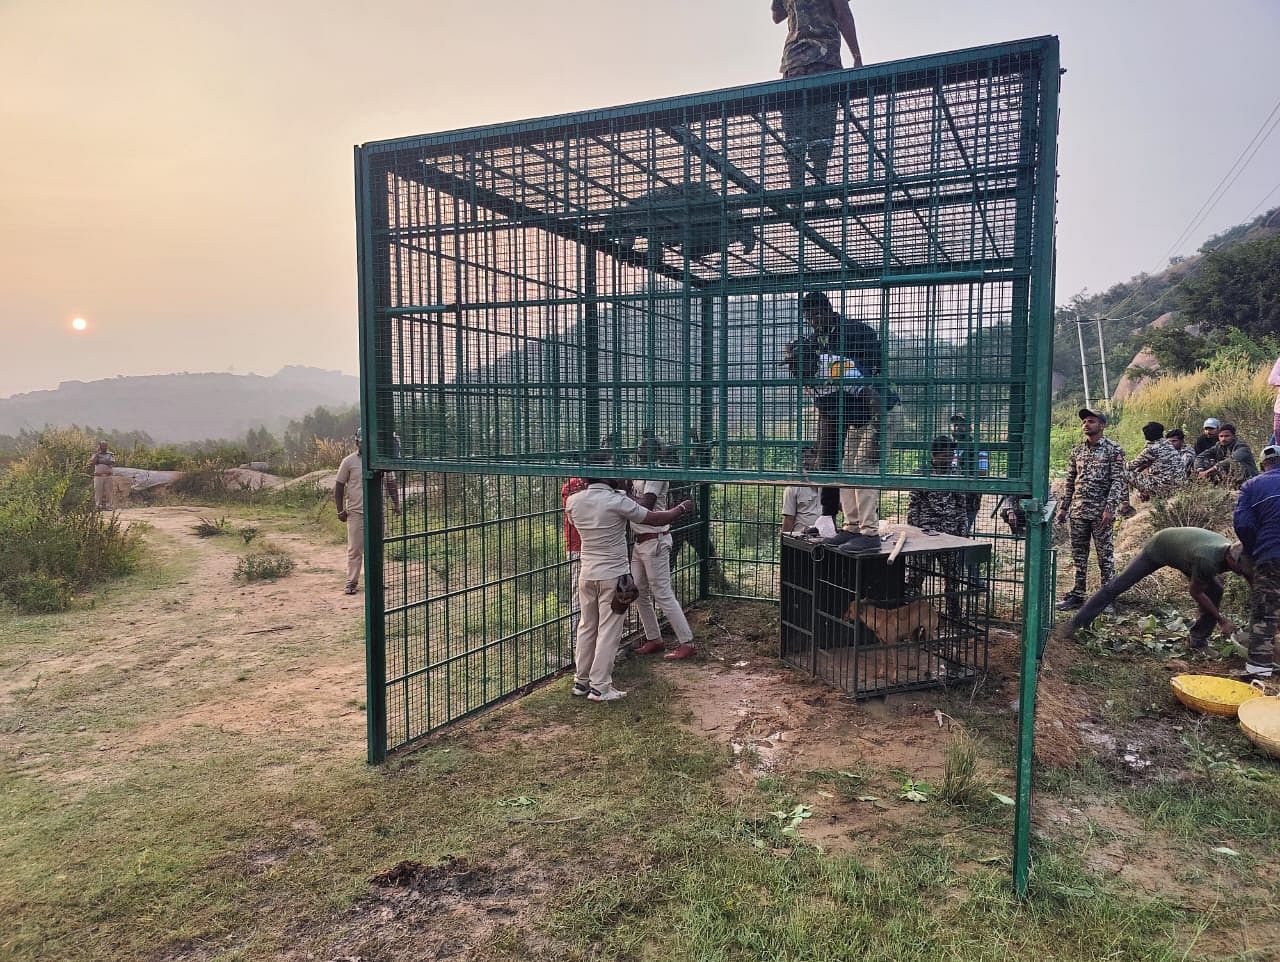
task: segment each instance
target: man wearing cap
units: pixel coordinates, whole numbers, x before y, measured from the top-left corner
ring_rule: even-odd
[[[348,536],[347,563],[347,576],[344,594],[356,595],[363,562],[364,536],[362,439],[359,431],[354,437],[356,450],[342,460],[336,476],[334,492],[338,519],[346,523]],[[386,493],[393,513],[399,516],[400,512],[398,489],[392,474],[388,472],[384,475]]]
[[[1275,642],[1280,626],[1280,446],[1270,445],[1262,450],[1263,473],[1245,482],[1241,489],[1233,515],[1233,527],[1254,564],[1250,608],[1249,645],[1244,675],[1251,678],[1273,678],[1277,672]]]
[[[624,493],[625,483],[599,477],[586,477],[586,488],[570,495],[565,502],[565,515],[580,535],[580,567],[579,586],[581,612],[575,644],[575,674],[571,694],[597,702],[611,702],[625,697],[626,693],[613,687],[612,672],[625,621],[626,603],[615,604],[621,580],[630,583],[632,571],[626,543],[627,522],[637,522],[656,528],[668,525],[694,510],[694,502],[687,500],[668,510],[651,511]]]
[[[1197,457],[1218,442],[1218,433],[1221,422],[1216,418],[1210,417],[1204,421],[1201,435],[1197,438],[1194,447],[1194,453]]]
[[[1186,446],[1185,439],[1185,432],[1180,428],[1173,428],[1166,432],[1165,437],[1178,455],[1180,460],[1183,479],[1189,477],[1195,457],[1194,451]]]
[[[1219,427],[1217,443],[1200,454],[1194,462],[1194,469],[1202,479],[1236,488],[1259,472],[1252,451],[1246,443],[1238,439],[1234,425],[1227,423]]]
[[[1136,558],[1116,577],[1091,596],[1071,620],[1055,629],[1054,638],[1066,638],[1089,626],[1095,618],[1130,588],[1159,569],[1170,566],[1188,577],[1189,593],[1199,608],[1199,617],[1189,630],[1189,647],[1193,650],[1204,650],[1216,623],[1224,635],[1230,635],[1237,629],[1219,610],[1224,589],[1219,575],[1229,571],[1249,579],[1252,575],[1252,567],[1240,543],[1233,544],[1220,534],[1198,527],[1171,527],[1159,531],[1150,539]]]
[[[1062,611],[1079,610],[1085,603],[1088,561],[1091,540],[1097,556],[1102,586],[1114,578],[1113,530],[1116,513],[1126,493],[1124,449],[1103,436],[1108,419],[1104,413],[1082,408],[1078,411],[1085,440],[1073,449],[1069,458],[1065,492],[1056,518],[1059,525],[1070,519],[1070,539],[1075,578],[1073,587],[1062,599],[1057,608]]]
[[[798,373],[814,382],[811,388],[818,417],[817,457],[819,470],[870,474],[879,472],[880,446],[888,436],[888,426],[881,423],[881,394],[875,385],[883,369],[883,349],[876,331],[863,321],[836,314],[825,292],[813,291],[804,294],[802,305],[804,319],[815,331],[806,356],[798,361]],[[840,500],[845,526],[826,542],[847,554],[873,554],[881,552],[878,511],[879,489],[840,487]],[[890,395],[888,409],[895,407],[896,399]]]
[[[1137,457],[1126,465],[1126,481],[1144,503],[1153,497],[1163,497],[1172,493],[1186,478],[1182,457],[1164,437],[1164,426],[1158,422],[1150,421],[1141,429],[1147,443]],[[1127,500],[1121,509],[1121,514],[1126,516],[1135,513]]]

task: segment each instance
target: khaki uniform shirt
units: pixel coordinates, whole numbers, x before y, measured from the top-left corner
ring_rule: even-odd
[[[344,503],[347,513],[363,513],[363,470],[361,453],[357,451],[344,458],[339,467],[336,481],[345,485]]]
[[[577,530],[581,540],[581,579],[592,581],[608,581],[629,573],[631,569],[626,540],[626,526],[628,521],[640,521],[648,514],[647,510],[622,492],[615,490],[604,482],[593,482],[584,490],[569,496],[565,506],[566,515]]]
[[[782,513],[795,517],[795,530],[802,532],[816,526],[822,513],[821,494],[818,488],[810,486],[789,486],[784,489]]]
[[[670,485],[669,481],[651,480],[636,483],[634,490],[638,498],[651,493],[656,495],[656,501],[653,510],[658,511],[668,510]],[[665,533],[670,530],[670,526],[651,526],[632,521],[632,530],[636,533]]]

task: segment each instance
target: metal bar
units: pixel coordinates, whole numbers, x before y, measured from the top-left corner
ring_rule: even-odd
[[[1033,776],[1034,728],[1040,634],[1044,627],[1045,552],[1049,543],[1044,511],[1033,517],[1029,512],[1024,585],[1024,625],[1021,660],[1015,822],[1013,845],[1014,889],[1019,898],[1026,898],[1030,873],[1031,800]],[[1054,233],[1057,165],[1058,101],[1060,78],[1057,40],[1048,45],[1038,74],[1039,100],[1034,235],[1031,261],[1040,268],[1033,272],[1031,319],[1035,329],[1031,341],[1035,355],[1031,370],[1042,374],[1050,370],[1052,357]],[[1048,499],[1049,412],[1051,403],[1049,377],[1034,378],[1028,427],[1032,432],[1031,496],[1043,505]]]
[[[358,276],[359,334],[361,378],[361,424],[366,440],[374,436],[377,379],[375,372],[377,339],[374,310],[378,298],[373,288],[375,277],[372,234],[374,204],[367,155],[358,147],[354,150]],[[381,579],[375,585],[370,578],[376,558],[381,561],[381,538],[371,536],[371,526],[365,526],[365,549],[370,569],[366,577],[365,616],[367,759],[369,763],[378,763],[385,759],[387,751],[385,628]],[[381,503],[379,498],[375,517],[381,518]]]

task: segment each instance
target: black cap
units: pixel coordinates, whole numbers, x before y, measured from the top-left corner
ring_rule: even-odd
[[[1164,433],[1164,428],[1163,424],[1153,421],[1149,421],[1141,428],[1145,439],[1150,442],[1160,440]]]
[[[950,415],[950,423],[960,423],[967,422],[967,418],[961,413],[957,412]]]
[[[1088,408],[1082,407],[1078,413],[1078,417],[1082,420],[1089,417],[1093,417],[1105,424],[1108,420],[1106,414],[1102,412],[1092,410]]]

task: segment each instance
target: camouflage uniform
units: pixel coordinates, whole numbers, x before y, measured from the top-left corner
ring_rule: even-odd
[[[780,69],[783,77],[794,78],[841,70],[841,35],[831,0],[773,0],[772,6],[775,17],[785,14],[789,26]],[[787,105],[782,109],[782,122],[791,186],[798,189],[804,184],[806,152],[815,178],[820,184],[825,183],[828,163],[832,154],[839,98],[832,93],[810,92],[804,95],[790,95],[801,102]]]
[[[1113,540],[1114,520],[1103,523],[1102,515],[1109,511],[1113,518],[1126,493],[1125,461],[1123,448],[1103,436],[1096,444],[1084,442],[1073,448],[1069,459],[1065,493],[1059,509],[1069,517],[1072,560],[1075,571],[1075,582],[1069,595],[1083,599],[1086,593],[1087,568],[1091,540],[1096,551],[1102,584],[1109,582],[1115,575]]]
[[[1207,449],[1195,458],[1194,467],[1195,471],[1203,471],[1214,467],[1218,469],[1208,480],[1226,485],[1236,490],[1246,481],[1258,474],[1258,468],[1252,452],[1248,445],[1237,438],[1230,447],[1226,447],[1220,442]]]
[[[907,523],[923,529],[931,530],[962,537],[966,535],[968,524],[966,496],[964,492],[911,490],[909,500]]]
[[[1165,439],[1158,439],[1147,444],[1139,455],[1127,465],[1125,474],[1129,486],[1146,498],[1167,496],[1186,480],[1187,476],[1184,460],[1178,451]]]
[[[1266,562],[1257,565],[1250,594],[1250,623],[1248,647],[1248,661],[1259,666],[1273,665],[1276,661],[1275,640],[1280,628],[1280,562]]]
[[[968,531],[967,496],[964,492],[911,490],[909,498],[907,523],[920,528],[963,537]],[[949,551],[928,556],[922,565],[913,566],[909,578],[909,586],[919,595],[927,571],[941,573],[949,616],[959,617],[960,609],[958,588],[961,569],[959,551]],[[934,474],[952,474],[952,471],[939,471],[935,469]]]
[[[1195,458],[1195,453],[1193,449],[1184,446],[1181,450],[1175,448],[1175,452],[1178,456],[1180,460],[1182,475],[1184,479],[1189,478]]]

